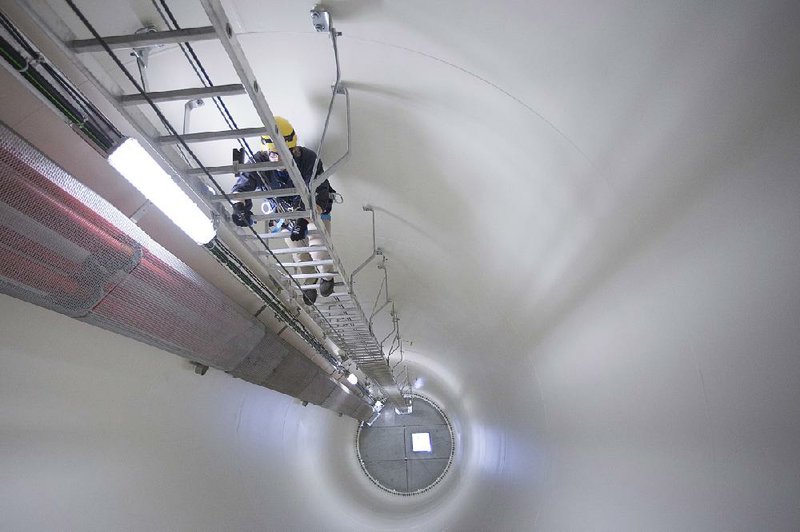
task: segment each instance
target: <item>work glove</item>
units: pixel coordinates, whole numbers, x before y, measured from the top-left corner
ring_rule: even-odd
[[[295,221],[291,230],[290,239],[292,241],[299,241],[305,239],[307,232],[308,221],[302,218]]]
[[[331,197],[331,193],[329,187],[325,186],[320,186],[316,192],[315,203],[321,208],[323,212],[330,212],[333,202]]]
[[[249,227],[253,225],[253,214],[241,201],[233,204],[234,211],[231,217],[232,222],[239,227]]]

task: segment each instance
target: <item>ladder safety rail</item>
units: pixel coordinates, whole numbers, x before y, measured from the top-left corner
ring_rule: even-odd
[[[346,138],[346,150],[344,154],[319,175],[315,177],[311,183],[312,194],[314,194],[319,185],[337,171],[340,166],[349,160],[351,153],[351,141],[350,98],[348,88],[340,83],[338,87],[334,89],[334,94],[331,101],[331,106],[329,109],[329,115],[332,110],[333,98],[338,94],[342,94],[345,96]],[[318,150],[318,159],[321,157],[322,145],[322,141]],[[328,130],[323,130],[323,140],[325,134]]]
[[[375,218],[374,208],[369,205],[364,205],[362,208],[363,210],[371,213],[373,243],[373,250],[372,254],[359,265],[353,272],[350,277],[350,285],[353,287],[355,275],[359,273],[362,269],[368,265],[370,261],[383,252],[377,246],[376,241]]]
[[[289,212],[282,212],[266,214],[255,214],[251,217],[256,221],[274,221],[284,219],[293,220],[303,218],[309,218],[312,211],[293,211]]]
[[[387,302],[368,319],[353,291],[353,279],[380,251],[375,244],[374,210],[373,215],[373,254],[348,278],[317,209],[253,215],[254,221],[306,218],[311,222],[307,232],[323,244],[271,249],[270,243],[288,237],[288,232],[260,232],[253,228],[234,228],[225,205],[249,199],[267,199],[299,195],[306,206],[313,206],[315,189],[349,157],[351,136],[349,95],[341,80],[335,28],[329,27],[336,63],[336,76],[314,167],[318,167],[335,100],[339,94],[345,97],[347,128],[347,152],[307,185],[284,139],[279,133],[274,117],[219,0],[200,0],[211,24],[206,27],[143,33],[103,38],[95,29],[72,0],[65,0],[94,38],[64,42],[25,1],[18,0],[27,12],[138,133],[143,146],[167,168],[187,183],[204,205],[231,229],[230,234],[266,267],[277,288],[274,303],[286,309],[281,315],[294,330],[339,369],[343,369],[342,361],[329,352],[325,342],[332,342],[345,360],[349,358],[383,397],[400,410],[409,408],[405,390],[409,380],[401,387],[393,372],[399,362],[391,367],[387,359],[395,348],[394,339],[387,357],[384,352],[372,330],[372,318],[388,304],[388,279],[384,270]],[[124,66],[112,50],[211,39],[220,41],[240,80],[239,84],[179,89],[149,93]],[[248,95],[264,127],[179,134],[162,113],[157,103],[212,97]],[[188,145],[192,143],[246,138],[266,134],[271,135],[282,163],[235,163],[229,166],[205,167]],[[285,169],[294,185],[292,189],[238,193],[227,193],[213,176],[275,169]],[[125,94],[112,80],[104,79],[114,87],[108,89],[75,54],[103,51],[112,59],[139,94]],[[333,293],[308,306],[302,303],[304,289],[319,289],[321,280],[334,277]],[[301,308],[322,331],[321,344],[295,321]],[[167,131],[167,135],[158,135],[158,127],[139,110],[138,106],[150,106]],[[182,158],[168,154],[183,155],[192,168],[176,171],[172,163]],[[228,261],[234,260],[218,248],[209,247],[209,251]],[[398,318],[392,308],[393,333],[399,338]],[[295,254],[315,253],[316,260],[298,260]],[[301,270],[324,265],[328,271],[308,273]],[[217,193],[210,190],[206,180],[215,186]]]

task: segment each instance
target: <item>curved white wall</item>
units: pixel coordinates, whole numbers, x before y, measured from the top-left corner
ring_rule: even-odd
[[[542,335],[519,329],[512,338],[529,344],[528,349],[508,352],[499,337],[497,350],[482,353],[488,365],[468,383],[452,382],[453,372],[419,356],[413,369],[428,379],[421,388],[447,408],[459,432],[459,455],[450,478],[431,494],[408,498],[392,497],[372,487],[360,472],[353,453],[354,422],[215,372],[200,378],[179,358],[3,296],[0,371],[2,506],[4,529],[250,529],[345,530],[354,528],[439,530],[538,529],[547,530],[793,530],[800,521],[796,498],[800,490],[798,392],[800,381],[800,305],[797,261],[800,256],[800,182],[795,173],[799,161],[784,158],[789,139],[768,138],[761,156],[715,177],[683,205],[680,217],[646,232],[650,240],[620,268],[594,284],[581,301]]]

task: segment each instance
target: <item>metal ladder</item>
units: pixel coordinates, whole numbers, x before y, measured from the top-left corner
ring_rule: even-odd
[[[278,248],[270,246],[289,235],[285,232],[272,233],[237,227],[232,224],[229,213],[232,203],[249,199],[271,199],[299,195],[306,206],[314,205],[315,189],[349,158],[350,136],[350,105],[348,92],[341,80],[336,39],[338,34],[331,24],[330,15],[322,10],[312,10],[312,20],[317,31],[330,33],[333,44],[337,72],[318,152],[319,157],[336,97],[345,97],[347,124],[347,152],[322,173],[306,185],[283,138],[278,132],[274,116],[264,96],[219,0],[200,0],[211,26],[165,31],[149,31],[129,35],[101,37],[71,0],[65,0],[96,38],[63,42],[31,6],[21,2],[22,8],[59,44],[62,49],[136,130],[151,152],[165,161],[176,161],[175,153],[168,151],[173,147],[181,146],[194,157],[194,166],[177,172],[187,185],[208,203],[216,205],[217,219],[229,225],[233,235],[267,270],[276,284],[282,288],[283,302],[303,310],[319,327],[324,335],[338,347],[342,358],[350,358],[378,389],[384,402],[390,402],[400,412],[409,411],[411,396],[408,383],[401,387],[353,291],[353,276],[348,277],[315,208],[292,212],[253,215],[256,221],[267,223],[271,220],[305,218],[310,220],[309,235],[322,240],[323,246],[296,248]],[[183,88],[159,92],[145,92],[110,51],[116,49],[138,49],[161,44],[182,43],[214,39],[221,43],[241,83],[218,86]],[[247,93],[264,127],[178,134],[158,109],[158,103],[238,95]],[[281,163],[233,163],[228,166],[205,167],[189,148],[190,143],[249,138],[266,134],[274,139]],[[221,190],[213,176],[285,168],[295,188],[232,194]],[[122,95],[120,87],[109,90],[75,55],[107,51],[140,93]],[[333,276],[336,290],[329,298],[319,298],[313,307],[302,304],[302,288],[319,288],[319,283],[302,286],[309,279],[316,280]],[[150,106],[173,134],[161,136],[137,106]],[[296,262],[292,255],[304,252],[325,252],[328,259]],[[333,271],[324,273],[299,273],[304,266],[313,267],[329,264]],[[219,194],[209,193],[209,183],[213,183]]]

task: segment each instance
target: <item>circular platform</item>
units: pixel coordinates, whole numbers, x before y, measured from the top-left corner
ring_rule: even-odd
[[[358,430],[356,438],[357,455],[363,470],[374,483],[384,490],[399,495],[413,495],[425,492],[440,482],[447,472],[452,462],[455,448],[452,428],[447,417],[437,405],[425,397],[414,396],[412,413],[400,415],[390,406],[385,407],[380,416],[371,427],[362,423]]]

